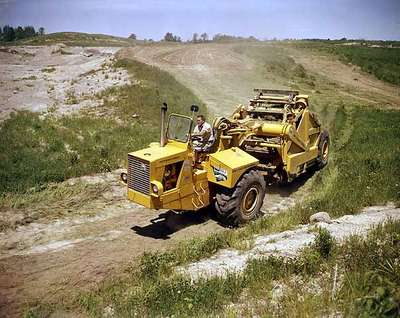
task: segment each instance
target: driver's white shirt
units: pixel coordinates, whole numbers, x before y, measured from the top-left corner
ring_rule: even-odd
[[[209,142],[214,140],[214,136],[213,131],[210,124],[206,122],[204,122],[200,130],[198,125],[196,125],[193,131],[194,134],[198,134],[204,132],[208,132],[210,133],[210,137],[209,137],[208,141],[203,141],[205,142]]]

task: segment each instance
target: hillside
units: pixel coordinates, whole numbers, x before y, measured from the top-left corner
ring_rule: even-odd
[[[399,217],[399,136],[396,129],[400,120],[398,88],[320,51],[287,43],[267,42],[245,43],[167,44],[138,45],[123,49],[112,57],[112,72],[122,69],[131,77],[128,85],[108,88],[95,95],[104,102],[99,106],[83,108],[74,114],[51,112],[19,112],[1,124],[3,179],[0,211],[3,221],[0,242],[0,278],[3,282],[1,312],[17,315],[25,310],[27,316],[173,316],[249,316],[300,315],[304,316],[355,315],[361,313],[378,316],[383,312],[396,312],[399,298],[398,255],[398,220],[380,226],[392,216]],[[126,153],[158,139],[159,105],[166,100],[174,111],[185,113],[193,102],[198,104],[211,122],[213,115],[228,115],[238,103],[246,104],[255,87],[296,89],[310,95],[311,106],[331,135],[330,163],[321,171],[307,174],[287,187],[269,185],[263,207],[264,217],[240,229],[225,229],[214,219],[211,209],[195,213],[147,210],[125,199],[125,187],[118,182],[118,175],[125,166]],[[310,246],[304,245],[292,259],[268,254],[245,263],[240,273],[231,273],[223,277],[206,277],[194,282],[178,269],[217,259],[221,255],[252,255],[258,239],[267,238],[269,244],[280,244],[282,238],[288,240],[293,233],[312,237]],[[335,234],[308,223],[310,214],[327,211],[333,219],[332,227],[336,229],[342,224],[345,231],[340,242]],[[367,237],[353,237],[354,224],[363,223],[363,233],[371,232]],[[33,135],[29,141],[23,137],[27,130]],[[96,69],[101,79],[107,75]],[[45,67],[46,80],[52,79]],[[54,73],[63,70],[56,65]],[[65,41],[55,37],[54,43]],[[95,40],[85,38],[85,44]]]
[[[51,33],[31,38],[20,40],[11,45],[51,45],[59,43],[63,43],[69,46],[79,46],[108,47],[112,46],[117,47],[131,46],[136,44],[138,41],[125,38],[101,34],[92,34],[77,32],[58,32],[54,33]]]

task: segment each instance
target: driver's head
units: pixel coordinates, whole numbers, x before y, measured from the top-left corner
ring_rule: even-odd
[[[198,126],[202,126],[204,124],[205,120],[205,119],[204,115],[198,115],[196,121],[196,122]]]

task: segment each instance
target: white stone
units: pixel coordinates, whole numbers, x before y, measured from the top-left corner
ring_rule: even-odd
[[[310,223],[317,223],[319,222],[330,223],[332,222],[330,217],[328,213],[326,212],[319,212],[310,216]]]

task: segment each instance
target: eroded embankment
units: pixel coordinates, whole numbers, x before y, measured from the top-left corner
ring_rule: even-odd
[[[243,271],[250,260],[271,256],[278,256],[293,257],[297,255],[300,250],[314,241],[316,234],[314,230],[315,225],[310,224],[304,225],[292,230],[274,234],[255,236],[252,249],[242,251],[231,249],[225,249],[220,251],[215,255],[209,258],[191,264],[187,266],[178,268],[178,272],[188,274],[193,279],[197,279],[201,277],[222,276],[232,273],[238,273]],[[346,215],[340,218],[333,220],[332,223],[325,223],[321,222],[316,225],[317,226],[327,229],[333,237],[340,241],[351,235],[359,235],[366,234],[371,227],[390,219],[395,220],[400,219],[400,208],[395,208],[392,204],[387,206],[375,206],[364,209],[362,213],[355,215]]]

